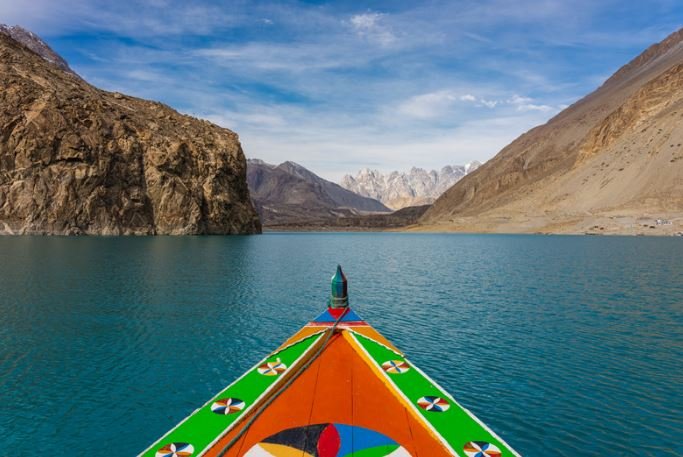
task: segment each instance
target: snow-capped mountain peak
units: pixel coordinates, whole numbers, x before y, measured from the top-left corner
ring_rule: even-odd
[[[387,206],[394,209],[431,203],[462,177],[478,168],[481,164],[475,161],[464,165],[447,165],[438,170],[427,170],[417,167],[413,167],[407,172],[392,171],[386,174],[379,171],[366,168],[361,169],[355,176],[349,175],[344,176],[340,185],[345,188],[361,195],[379,200]]]

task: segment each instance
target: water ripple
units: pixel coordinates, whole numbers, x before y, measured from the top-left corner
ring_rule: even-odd
[[[276,346],[322,309],[329,289],[328,280],[337,262],[344,265],[351,282],[351,304],[466,406],[526,456],[591,456],[596,455],[679,456],[683,433],[683,244],[680,239],[394,234],[271,234],[259,237],[153,238],[0,238],[0,316],[0,441],[12,456],[32,456],[37,448],[45,455],[104,456],[114,447],[122,455],[136,454]]]

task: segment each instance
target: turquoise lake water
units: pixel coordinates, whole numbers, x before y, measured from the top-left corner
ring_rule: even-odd
[[[324,308],[334,267],[341,262],[348,276],[352,307],[399,347],[415,362],[524,456],[683,456],[683,238],[654,238],[342,233],[338,234],[270,234],[248,237],[70,238],[0,237],[0,456],[134,456],[282,342]]]

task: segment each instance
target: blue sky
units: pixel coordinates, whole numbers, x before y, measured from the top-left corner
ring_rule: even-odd
[[[363,167],[405,170],[413,166],[432,168],[490,158],[524,131],[543,122],[601,84],[614,71],[651,44],[683,26],[683,2],[679,0],[620,1],[604,0],[510,0],[327,2],[186,1],[170,0],[129,1],[65,0],[0,1],[0,22],[21,25],[41,35],[88,81],[101,88],[161,101],[181,111],[207,119],[238,132],[247,156],[277,163],[291,159],[332,180]]]

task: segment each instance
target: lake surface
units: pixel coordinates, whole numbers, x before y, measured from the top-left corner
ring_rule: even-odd
[[[248,237],[116,238],[0,237],[0,456],[132,456],[139,452],[259,360],[324,308],[331,274],[339,261],[349,277],[351,306],[524,456],[683,456],[683,238],[661,238],[329,233],[323,234],[270,234]]]

